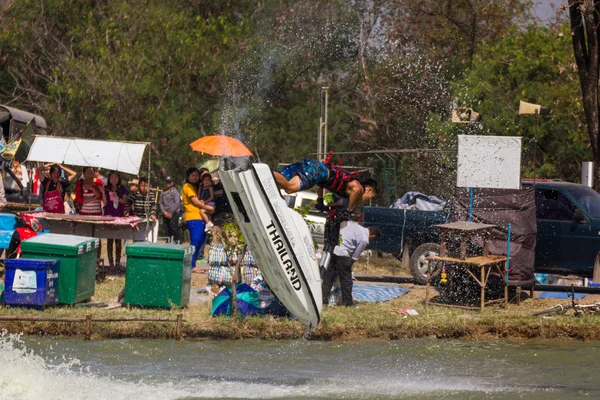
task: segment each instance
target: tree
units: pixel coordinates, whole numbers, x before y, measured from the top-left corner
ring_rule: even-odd
[[[406,0],[392,0],[397,11],[395,20],[391,23],[392,29],[390,33],[394,41],[404,38],[416,43],[419,48],[431,55],[435,59],[444,59],[449,60],[454,64],[466,64],[470,66],[480,44],[487,41],[500,38],[515,25],[522,25],[530,18],[531,0],[508,0],[504,1],[490,0],[424,0],[420,1]]]
[[[595,187],[600,189],[600,155],[599,151],[600,129],[600,114],[599,81],[600,77],[599,68],[600,2],[593,0],[568,0],[571,33],[574,54],[579,76],[587,129],[595,163]]]
[[[456,145],[456,135],[463,133],[474,133],[504,136],[523,136],[523,171],[525,176],[533,177],[534,147],[537,147],[536,161],[536,177],[541,178],[559,178],[576,182],[580,175],[580,161],[591,158],[592,154],[585,132],[583,110],[578,95],[578,85],[577,70],[572,59],[568,24],[555,28],[542,27],[531,25],[524,29],[512,29],[502,41],[481,44],[479,55],[474,56],[473,68],[453,84],[453,106],[472,107],[482,115],[480,124],[467,126],[452,124],[448,119],[442,120],[436,115],[430,125],[430,131],[438,133],[437,138],[440,144],[451,147]],[[537,131],[535,133],[533,116],[518,115],[519,100],[540,104],[551,108],[551,114],[539,117]]]
[[[61,135],[151,142],[153,172],[161,174],[182,175],[188,165],[197,163],[199,155],[191,152],[188,144],[203,134],[215,132],[213,114],[218,112],[219,99],[231,60],[235,58],[242,39],[251,25],[223,2],[214,2],[217,14],[211,13],[209,5],[195,7],[184,2],[146,0],[143,7],[126,1],[73,3],[65,0],[38,1],[24,0],[11,5],[0,28],[0,47],[2,51],[0,70],[5,81],[0,86],[0,99],[6,99],[15,105],[41,113],[46,117],[52,132]]]

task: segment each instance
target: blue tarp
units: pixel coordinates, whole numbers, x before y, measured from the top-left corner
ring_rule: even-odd
[[[354,284],[352,293],[354,301],[373,302],[381,302],[388,301],[401,296],[410,291],[410,289],[397,286],[387,285]]]
[[[427,211],[442,211],[446,203],[446,202],[434,196],[430,196],[423,194],[419,192],[408,192],[399,199],[394,202],[391,206],[391,208],[402,209],[415,209]]]
[[[544,299],[545,298],[566,299],[570,299],[571,294],[566,292],[553,292],[545,291],[540,294],[538,298]],[[576,299],[581,299],[586,297],[586,294],[580,293],[576,293],[574,294]]]

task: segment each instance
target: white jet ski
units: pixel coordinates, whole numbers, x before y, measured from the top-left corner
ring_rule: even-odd
[[[240,168],[219,171],[219,176],[231,205],[237,221],[248,245],[264,278],[276,296],[295,317],[313,330],[319,324],[322,308],[322,300],[321,279],[312,237],[305,221],[296,211],[288,208],[277,187],[271,170],[265,163],[248,163]]]

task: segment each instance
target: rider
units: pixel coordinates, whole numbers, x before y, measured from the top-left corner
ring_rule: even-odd
[[[274,171],[274,177],[278,186],[283,189],[289,194],[308,189],[316,185],[318,197],[316,208],[323,209],[323,190],[326,189],[338,196],[349,199],[347,208],[343,213],[345,220],[349,217],[356,206],[373,198],[377,192],[377,181],[371,178],[359,178],[356,171],[351,173],[337,166],[330,163],[332,152],[323,162],[308,158]]]

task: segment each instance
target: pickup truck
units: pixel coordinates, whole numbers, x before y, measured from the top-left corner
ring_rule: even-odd
[[[534,270],[538,272],[576,275],[584,277],[592,277],[595,265],[600,265],[600,194],[588,187],[580,184],[552,181],[536,181],[535,188],[537,235]],[[362,217],[364,226],[381,226],[382,235],[371,242],[370,246],[372,250],[390,253],[401,259],[406,256],[412,274],[416,282],[422,284],[426,282],[427,263],[425,256],[439,254],[439,233],[435,225],[447,222],[449,215],[447,211],[431,211],[409,210],[375,207],[364,207]],[[532,186],[532,182],[522,182],[523,188]]]

